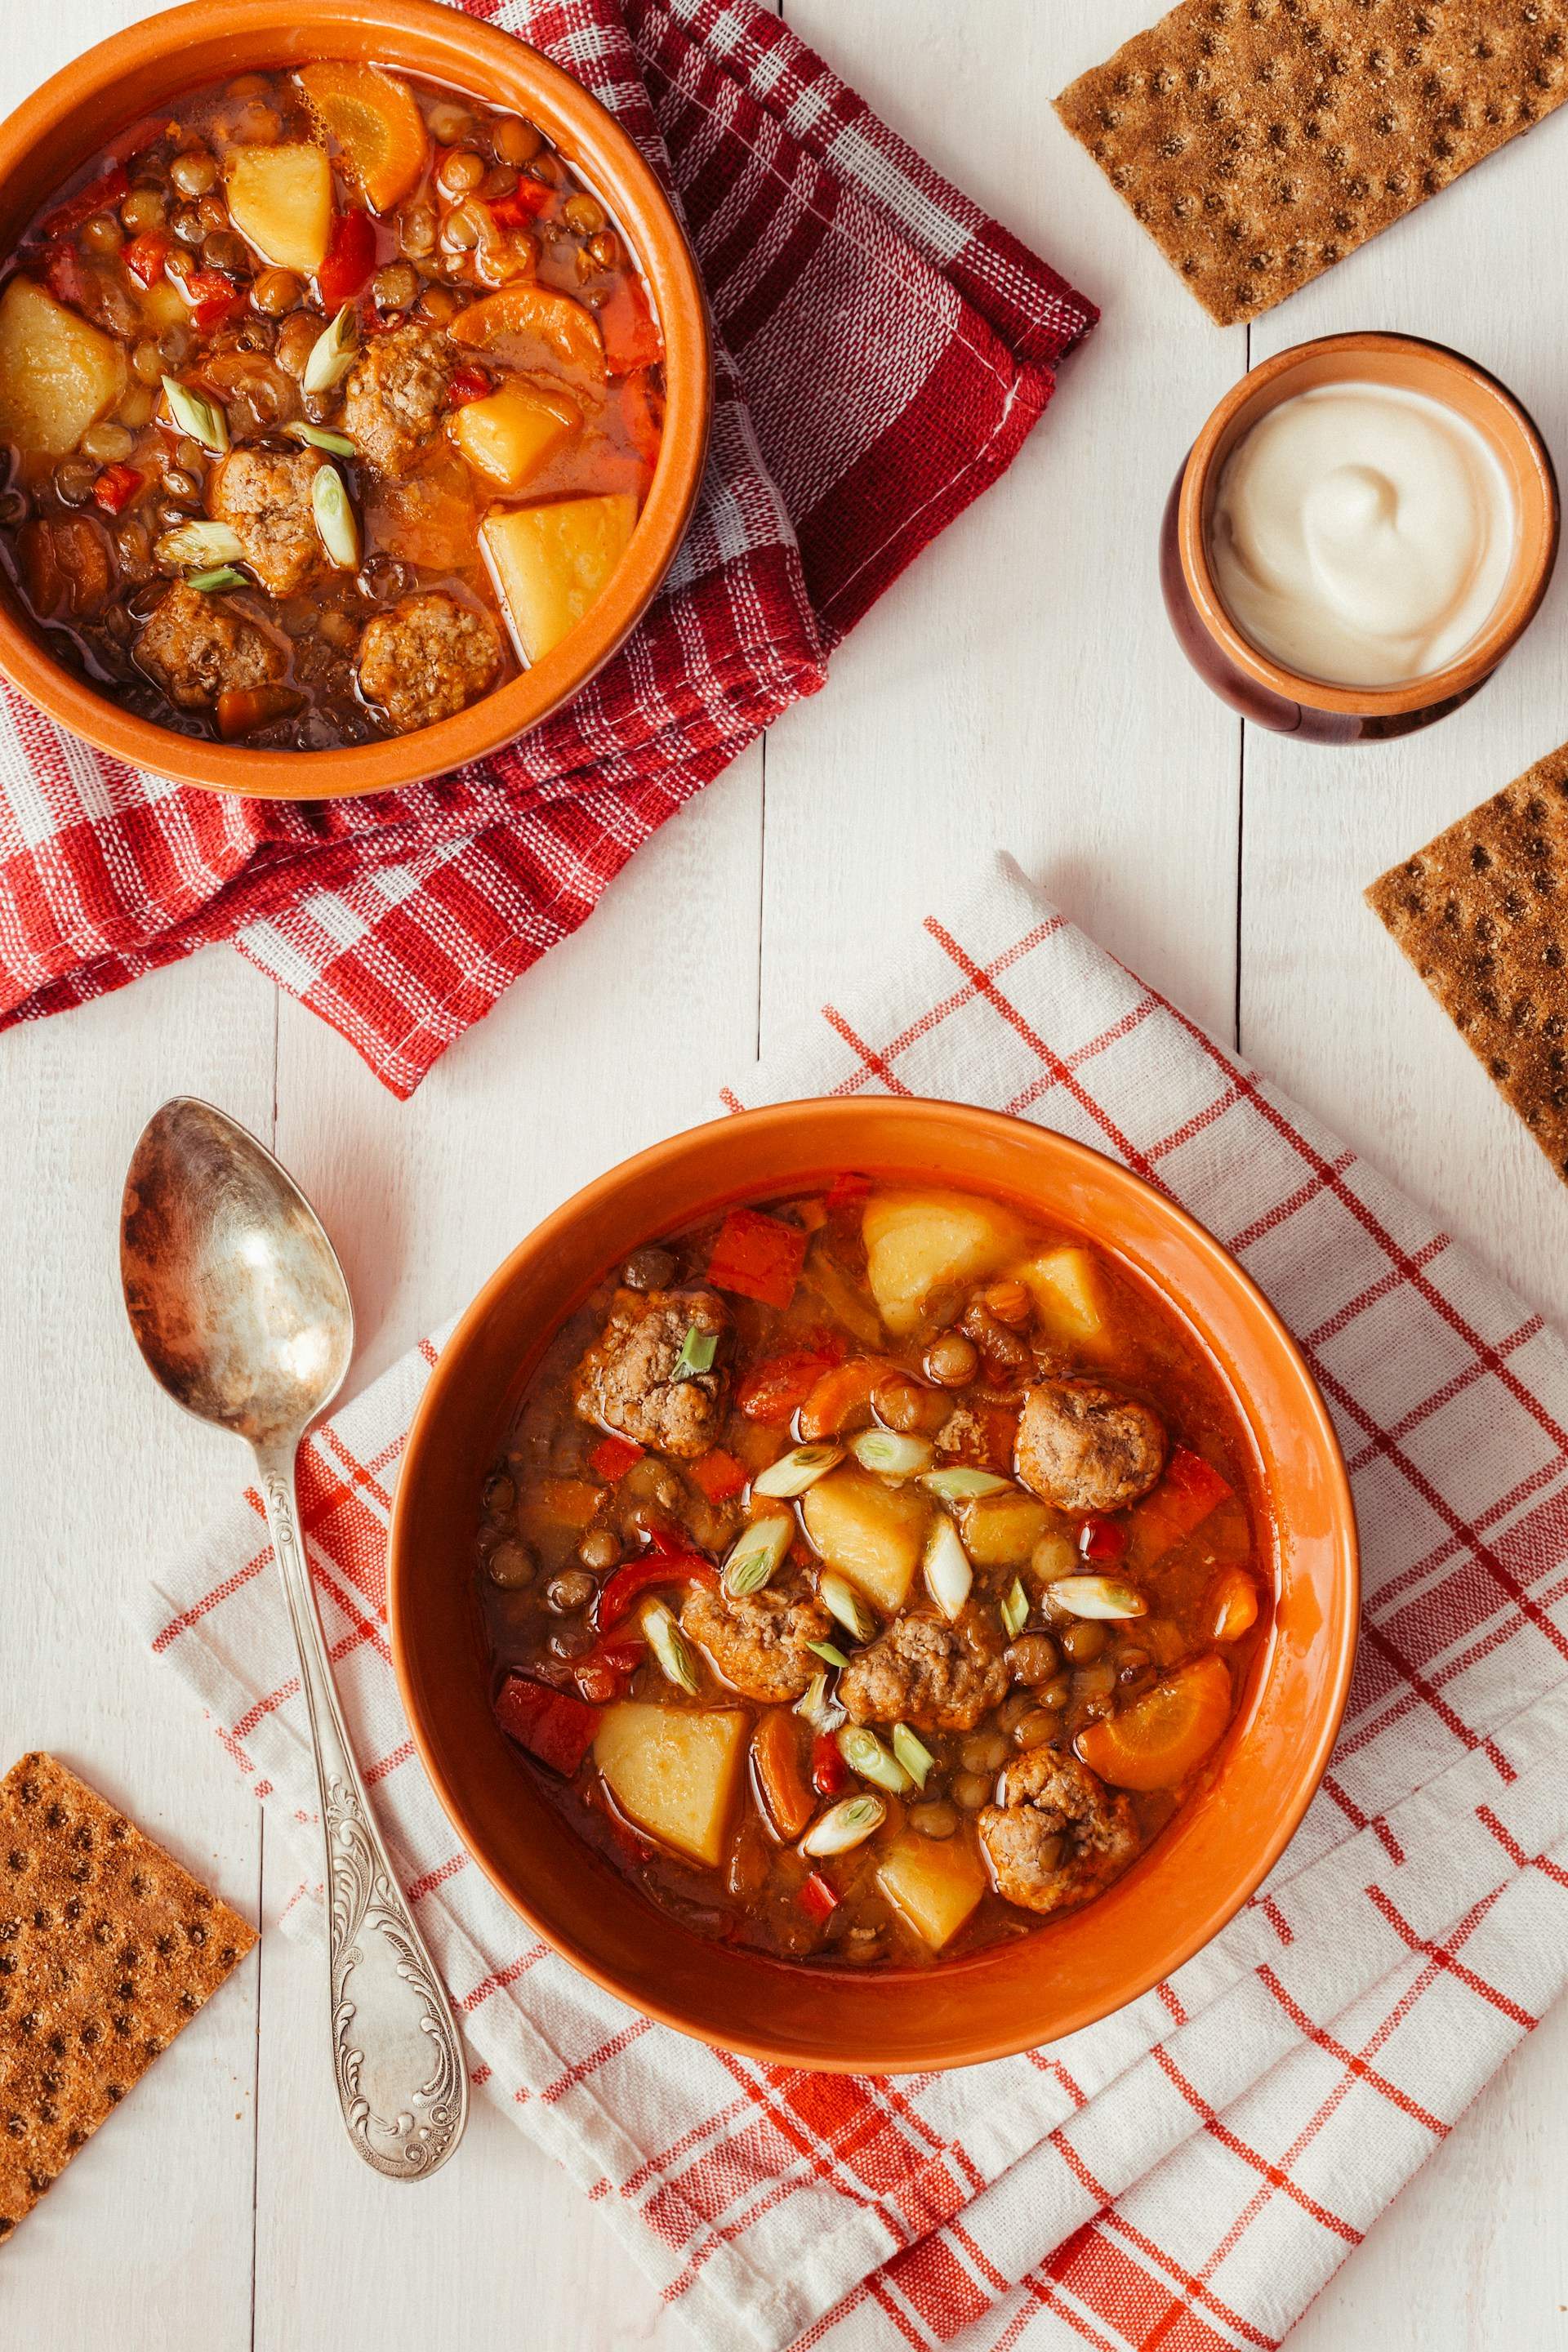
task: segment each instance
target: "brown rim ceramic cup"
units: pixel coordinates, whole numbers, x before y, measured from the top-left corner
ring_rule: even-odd
[[[1542,602],[1554,566],[1559,537],[1559,495],[1552,460],[1531,416],[1501,383],[1470,360],[1445,346],[1410,337],[1370,331],[1328,337],[1286,350],[1249,372],[1215,407],[1179,472],[1164,510],[1160,546],[1161,582],[1171,625],[1190,663],[1215,692],[1257,724],[1316,741],[1342,743],[1395,736],[1432,724],[1476,693],[1522,635]],[[1376,382],[1426,395],[1456,410],[1484,436],[1501,465],[1513,495],[1519,527],[1512,564],[1492,614],[1458,659],[1437,671],[1389,688],[1339,687],[1292,673],[1245,636],[1226,611],[1209,566],[1208,541],[1217,486],[1226,460],[1245,434],[1281,402],[1326,383]]]
[[[695,261],[667,197],[633,142],[581,84],[512,36],[436,0],[197,0],[118,32],[52,77],[0,126],[0,250],[12,251],[28,220],[52,193],[119,131],[194,87],[249,69],[286,68],[325,58],[374,62],[424,77],[533,120],[602,199],[625,231],[649,289],[665,341],[667,404],[663,445],[648,497],[622,563],[585,619],[543,660],[448,720],[372,744],[305,754],[193,740],[124,711],[53,659],[0,573],[0,672],[50,717],[119,761],[184,782],[250,796],[315,800],[379,792],[444,772],[500,749],[568,701],[628,636],[660,584],[688,526],[701,477],[710,420],[711,369],[705,299]]]
[[[994,2058],[1060,2038],[1137,1998],[1186,1960],[1234,1915],[1280,1855],[1325,1770],[1345,1700],[1355,1646],[1359,1580],[1353,1505],[1331,1418],[1299,1352],[1262,1296],[1220,1244],[1161,1193],[1117,1164],[1060,1134],[988,1111],[912,1097],[784,1103],[679,1135],[594,1181],[531,1234],[481,1292],[441,1351],[411,1429],[399,1477],[387,1563],[393,1664],[419,1757],[463,1846],[533,1932],[625,2002],[689,2034],[777,2063],[841,2071],[926,2071]],[[494,1723],[476,1580],[482,1493],[529,1375],[559,1324],[632,1248],[729,1201],[800,1192],[846,1168],[994,1192],[1082,1233],[1162,1297],[1218,1371],[1248,1436],[1251,1496],[1279,1594],[1268,1643],[1201,1790],[1122,1879],[1086,1908],[946,1965],[859,1971],[795,1964],[697,1937],[586,1846]]]

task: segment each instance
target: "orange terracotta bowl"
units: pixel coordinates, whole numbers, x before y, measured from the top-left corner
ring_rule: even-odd
[[[570,699],[630,634],[659,585],[685,533],[700,482],[710,418],[711,371],[704,292],[684,234],[654,175],[629,137],[579,83],[511,35],[429,0],[195,0],[117,33],[53,77],[0,126],[0,251],[11,252],[37,207],[117,132],[184,92],[230,75],[330,58],[375,62],[426,78],[533,120],[617,218],[641,267],[666,342],[667,409],[663,445],[648,497],[622,563],[591,613],[543,661],[455,717],[412,734],[342,750],[300,753],[195,740],[125,712],[53,659],[0,574],[0,672],[53,719],[120,761],[188,782],[255,797],[314,800],[376,793],[447,772],[511,741]]]
[[[396,1496],[388,1562],[392,1646],[403,1699],[421,1759],[464,1847],[530,1926],[609,1991],[654,2018],[721,2046],[776,2063],[826,2070],[925,2071],[987,2060],[1054,2041],[1131,2001],[1187,1959],[1233,1916],[1282,1853],[1327,1767],[1353,1660],[1358,1591],[1356,1533],[1346,1475],[1328,1412],[1295,1347],[1260,1294],[1216,1241],[1149,1186],[1100,1155],[1056,1133],[988,1112],[910,1098],[811,1100],[759,1110],[682,1134],[616,1168],[576,1195],[525,1240],[480,1293],[439,1358],[411,1432]],[[1007,1198],[1082,1232],[1159,1292],[1218,1368],[1250,1439],[1254,1515],[1273,1554],[1278,1598],[1274,1627],[1208,1783],[1126,1875],[1093,1905],[1023,1937],[945,1965],[853,1973],[792,1963],[702,1940],[653,1905],[577,1838],[492,1722],[475,1576],[481,1493],[529,1376],[554,1328],[630,1249],[725,1202],[800,1191],[843,1168],[959,1184]]]

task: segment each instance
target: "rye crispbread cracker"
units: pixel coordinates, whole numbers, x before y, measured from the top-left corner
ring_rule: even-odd
[[[1562,1177],[1568,1180],[1568,745],[1540,761],[1409,859],[1384,875],[1364,895]]]
[[[47,1754],[24,1756],[0,1783],[0,2242],[4,2241],[118,2102],[226,1978],[257,1937],[248,1925],[89,1788]]]
[[[1568,0],[1183,0],[1184,4],[1071,85],[1056,102],[1058,110],[1216,322],[1235,324],[1270,308],[1568,98]]]

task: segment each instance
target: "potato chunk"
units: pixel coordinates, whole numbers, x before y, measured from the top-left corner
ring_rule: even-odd
[[[699,1863],[714,1868],[721,1863],[747,1746],[749,1717],[740,1711],[700,1711],[626,1700],[607,1707],[594,1740],[594,1759],[617,1803],[628,1818],[657,1839]]]
[[[885,1615],[901,1608],[921,1559],[931,1507],[925,1497],[908,1487],[890,1486],[856,1468],[844,1467],[819,1481],[803,1496],[802,1508],[807,1535],[828,1566],[849,1579]]]
[[[868,1252],[868,1279],[889,1331],[903,1336],[916,1328],[922,1300],[937,1285],[974,1281],[995,1271],[1018,1247],[1023,1234],[1018,1222],[1005,1208],[965,1195],[945,1192],[889,1191],[874,1192],[864,1211],[863,1234]]]
[[[521,659],[529,665],[539,663],[576,625],[602,593],[626,551],[637,520],[637,500],[627,492],[553,501],[523,508],[492,509],[481,525],[480,539]]]
[[[962,1509],[961,1523],[964,1544],[972,1562],[978,1568],[1017,1566],[1027,1561],[1040,1538],[1058,1530],[1060,1523],[1056,1513],[1032,1496],[1011,1491],[976,1498]]]
[[[984,1892],[987,1877],[978,1854],[961,1838],[937,1842],[911,1832],[895,1839],[879,1864],[877,1884],[895,1910],[933,1951],[942,1949],[965,1923]]]
[[[1100,1286],[1093,1254],[1082,1248],[1065,1246],[1045,1253],[1017,1268],[1017,1276],[1030,1291],[1041,1318],[1054,1335],[1067,1341],[1087,1342],[1100,1336],[1103,1322]]]
[[[236,227],[269,264],[308,274],[315,271],[326,256],[332,226],[331,169],[325,150],[310,142],[291,142],[270,147],[246,147],[236,150],[226,169],[226,185],[229,212]]]
[[[126,364],[121,346],[96,327],[59,303],[31,278],[14,278],[0,301],[0,439],[13,443],[23,454],[57,457],[72,451],[82,433],[119,400],[127,383]]]
[[[488,482],[504,490],[519,490],[581,427],[581,414],[567,395],[513,382],[487,397],[467,402],[449,418],[447,430],[461,455]]]

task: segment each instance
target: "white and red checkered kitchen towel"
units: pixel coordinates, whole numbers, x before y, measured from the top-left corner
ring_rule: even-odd
[[[468,0],[468,11],[527,37],[584,82],[637,139],[683,210],[708,289],[718,348],[712,450],[693,527],[663,591],[624,650],[564,712],[488,761],[391,795],[302,804],[247,801],[178,786],[93,752],[0,683],[0,1026],[67,1009],[222,939],[341,1031],[395,1094],[409,1095],[440,1055],[531,963],[584,920],[627,856],[791,702],[823,685],[826,655],[911,559],[1007,467],[1052,394],[1055,367],[1099,314],[1041,260],[933,172],[758,0]]]
[[[1051,909],[1005,862],[973,903],[938,908],[882,965],[897,977],[864,1003],[831,1004],[796,1048],[739,1082],[747,1102],[868,1089],[963,1097],[1059,1128],[1125,1161],[1177,1198],[1236,1251],[1300,1340],[1334,1412],[1353,1476],[1364,1549],[1365,1608],[1358,1673],[1332,1766],[1294,1843],[1253,1903],[1173,1979],[1111,2019],[1033,2054],[939,2076],[870,2081],[773,2069],[703,2048],[622,2008],[530,1936],[458,1846],[413,1755],[388,1657],[383,1613],[384,1536],[400,1449],[437,1345],[413,1352],[310,1443],[301,1473],[310,1556],[341,1691],[382,1822],[463,2020],[479,2081],[582,2181],[650,2276],[711,2346],[1039,2352],[1073,2344],[1189,2352],[1274,2345],[1563,1987],[1568,1954],[1568,1359],[1563,1342],[1409,1201]],[[314,1786],[284,1616],[254,1495],[143,1599],[143,1633],[199,1695],[236,1763],[295,1837],[314,1880]]]

